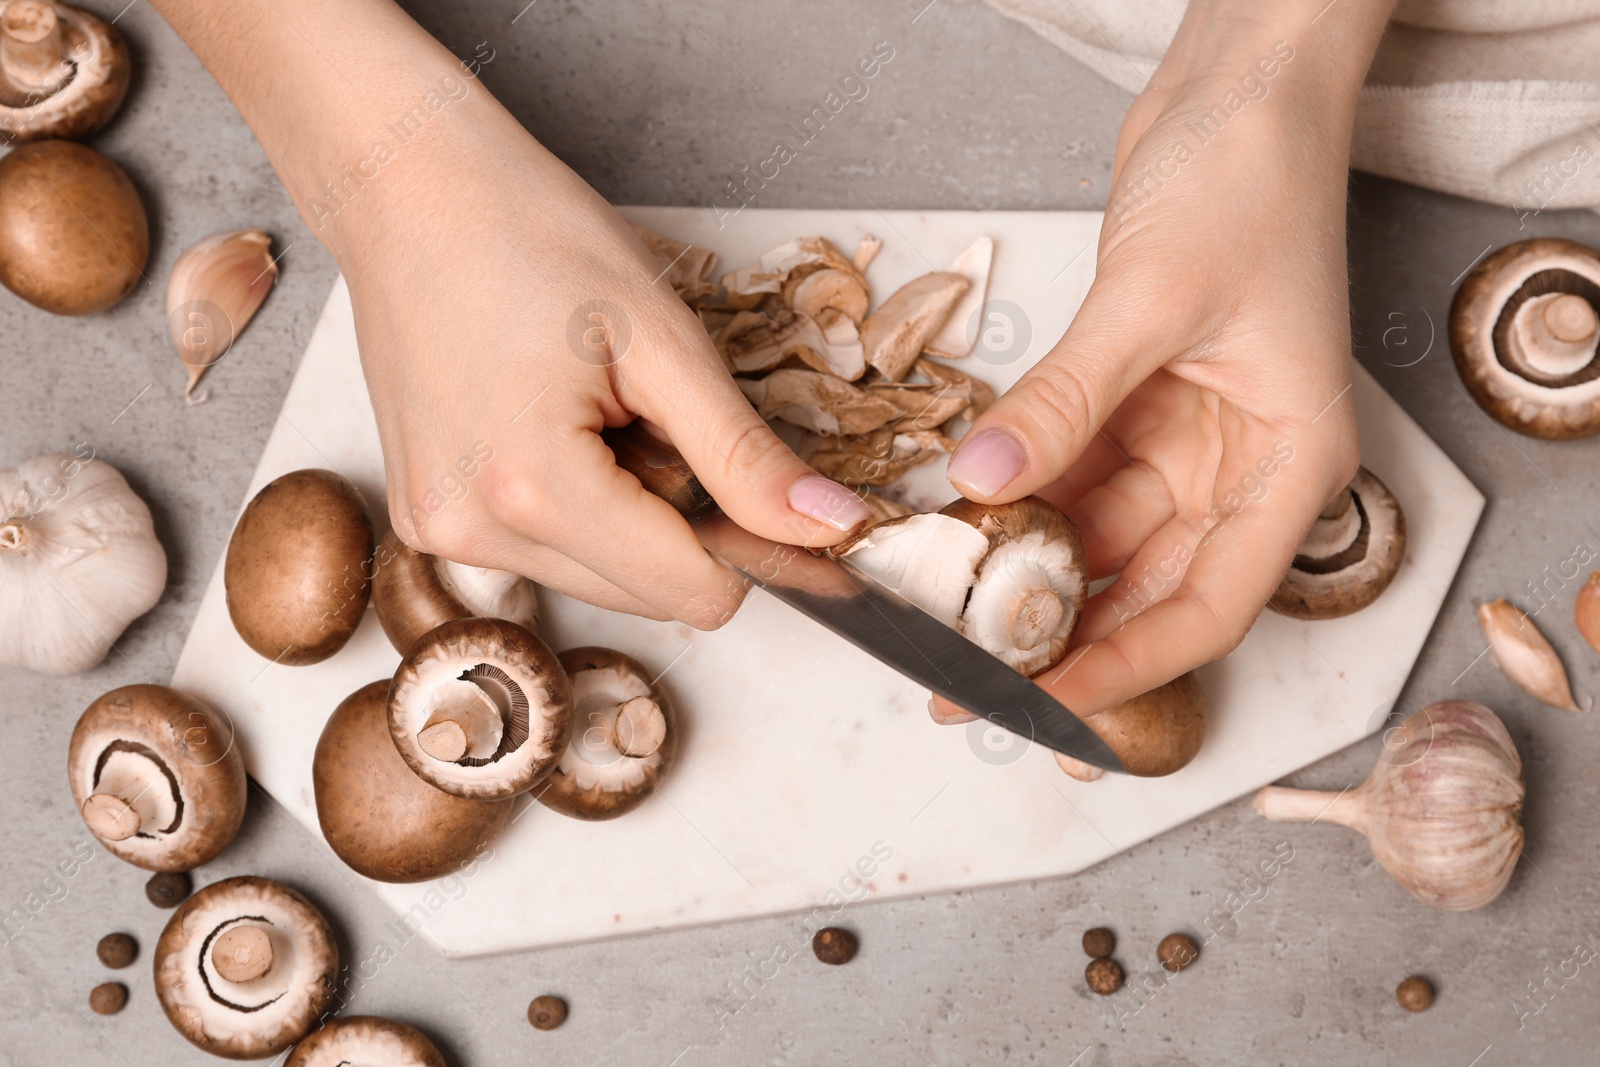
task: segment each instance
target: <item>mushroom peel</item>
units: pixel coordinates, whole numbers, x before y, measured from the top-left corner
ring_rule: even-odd
[[[717,258],[715,253],[707,249],[657,234],[637,225],[630,224],[632,229],[650,251],[655,266],[659,271],[657,282],[664,278],[681,300],[691,307],[696,307],[716,294],[716,287],[710,280]]]
[[[515,623],[491,618],[469,618],[446,623],[425,634],[409,650],[393,677],[388,699],[388,723],[392,739],[402,758],[426,783],[456,796],[479,800],[505,799],[528,790],[548,776],[566,746],[572,727],[572,693],[568,678],[555,654],[533,634]]]
[[[78,139],[103,127],[120,107],[129,84],[131,65],[121,34],[109,23],[77,7],[40,0],[9,0],[0,6],[0,142],[15,143],[47,138]]]
[[[1348,485],[1331,500],[1310,527],[1290,567],[1269,602],[1273,610],[1290,617],[1308,620],[1326,620],[1351,614],[1369,605],[1389,586],[1404,559],[1406,542],[1404,515],[1395,497],[1377,477],[1362,466]]]
[[[403,761],[389,733],[387,713],[390,680],[369,683],[342,701],[324,725],[313,759],[312,776],[318,820],[324,838],[339,858],[360,875],[386,883],[410,883],[446,876],[476,857],[483,844],[498,835],[509,817],[513,801],[479,801],[451,795],[425,782]]]
[[[419,1030],[401,1022],[374,1016],[347,1016],[330,1021],[296,1044],[283,1067],[347,1067],[351,1065],[383,1065],[387,1067],[446,1067],[446,1061],[435,1045]]]
[[[1363,785],[1338,793],[1267,787],[1258,792],[1254,805],[1259,814],[1273,821],[1331,821],[1365,834],[1377,860],[1408,893],[1430,906],[1450,911],[1468,911],[1487,905],[1506,887],[1525,841],[1520,819],[1524,795],[1520,756],[1504,726],[1490,709],[1470,701],[1438,702],[1414,714],[1385,736],[1385,753]]]
[[[234,839],[244,818],[248,784],[231,723],[199,699],[160,685],[130,685],[107,692],[90,704],[76,723],[69,746],[68,771],[73,798],[90,830],[107,850],[126,862],[150,871],[187,871],[214,858]]]
[[[247,504],[234,528],[228,547],[223,573],[228,611],[239,636],[257,653],[277,663],[305,665],[323,661],[344,646],[360,622],[369,598],[373,532],[358,490],[342,477],[328,470],[304,469],[276,477]]]
[[[277,278],[278,267],[270,252],[271,238],[262,230],[244,230],[214,234],[190,246],[177,260],[169,277],[166,296],[166,312],[171,343],[189,372],[184,398],[193,404],[201,401],[193,393],[203,374],[225,354],[262,304]]]
[[[969,326],[985,301],[994,252],[994,240],[983,235],[953,260],[948,273],[961,276],[968,281],[969,287],[954,306],[937,332],[925,344],[924,349],[928,354],[945,358],[960,358],[971,354],[977,336],[968,336]]]
[[[1131,776],[1154,777],[1170,775],[1190,763],[1199,752],[1204,739],[1207,706],[1205,695],[1196,675],[1191,671],[1147,692],[1083,719],[1115,752]],[[1067,774],[1082,781],[1095,781],[1104,775],[1103,770],[1058,752],[1054,758]]]
[[[99,663],[130,622],[153,608],[167,584],[167,558],[154,530],[149,509],[117,470],[103,461],[54,452],[0,471],[0,663],[59,676],[85,671]]]
[[[1494,661],[1509,678],[1531,695],[1550,706],[1574,712],[1584,711],[1575,702],[1567,675],[1556,652],[1528,616],[1502,598],[1479,606],[1478,615]]]
[[[927,343],[944,324],[957,300],[968,291],[970,284],[966,278],[950,273],[929,273],[909,282],[887,298],[882,305],[861,323],[860,332],[867,365],[878,370],[888,382],[899,381],[918,359]]]
[[[1034,675],[1060,661],[1088,594],[1083,543],[1077,530],[1064,514],[1036,496],[1011,503],[987,505],[959,499],[938,512],[880,522],[829,550],[958,631],[1024,675]]]
[[[530,580],[512,572],[464,565],[409,548],[392,529],[380,543],[372,586],[372,601],[379,621],[395,649],[403,655],[424,633],[446,622],[476,616],[506,619],[538,634],[537,586]]]
[[[205,1052],[230,1059],[255,1059],[276,1055],[308,1034],[333,1001],[339,969],[339,952],[327,920],[301,893],[270,879],[246,875],[213,883],[188,898],[169,919],[153,953],[156,994],[170,1022],[181,1035]]]
[[[672,761],[679,741],[672,705],[640,664],[624,654],[607,648],[585,647],[561,652],[560,661],[571,681],[574,705],[574,733],[538,799],[549,807],[578,819],[597,820],[614,818],[634,809],[654,791],[660,778]]]
[[[1539,238],[1507,245],[1478,264],[1460,285],[1452,304],[1449,325],[1450,344],[1458,372],[1475,401],[1497,421],[1523,434],[1548,439],[1572,439],[1600,432],[1600,360],[1596,359],[1600,328],[1600,252],[1576,242],[1554,238]]]

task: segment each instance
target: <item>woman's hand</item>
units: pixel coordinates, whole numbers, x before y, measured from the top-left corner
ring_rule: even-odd
[[[1038,681],[1078,714],[1093,714],[1231,651],[1241,641],[1279,582],[1313,517],[1355,471],[1359,454],[1352,403],[1344,224],[1349,138],[1355,95],[1386,13],[1373,5],[1310,25],[1319,5],[1291,4],[1289,25],[1261,26],[1264,8],[1241,14],[1232,0],[1195,4],[1162,68],[1130,110],[1119,140],[1111,201],[1101,235],[1096,279],[1069,330],[1054,349],[976,423],[949,464],[950,480],[969,498],[997,503],[1035,492],[1066,510],[1083,532],[1092,577],[1121,576],[1089,601],[1064,661]],[[969,716],[939,701],[932,711],[939,722],[965,721]]]

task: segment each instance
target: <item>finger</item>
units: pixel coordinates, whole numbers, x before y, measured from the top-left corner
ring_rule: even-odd
[[[1103,429],[1092,441],[1084,453],[1055,481],[1039,489],[1036,494],[1064,512],[1070,511],[1085,494],[1095,487],[1102,484],[1119,470],[1128,465],[1129,461],[1125,453],[1108,438]]]
[[[524,575],[543,586],[597,607],[660,621],[670,620],[672,616],[625,591],[554,549],[515,538],[508,538],[503,543],[486,545],[485,562],[471,565],[492,567]]]
[[[967,723],[979,719],[978,715],[958,706],[939,696],[933,694],[928,705],[930,716],[937,725],[955,725]]]
[[[1123,571],[1131,558],[1175,513],[1176,505],[1166,481],[1145,463],[1136,463],[1122,467],[1102,485],[1087,491],[1070,512],[1070,517],[1083,535],[1089,578],[1095,579]]]

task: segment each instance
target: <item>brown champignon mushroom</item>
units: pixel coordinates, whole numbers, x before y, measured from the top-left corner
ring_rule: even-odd
[[[1376,476],[1363,467],[1315,519],[1289,569],[1270,601],[1270,608],[1284,615],[1304,620],[1325,620],[1351,614],[1369,605],[1389,586],[1404,558],[1406,542],[1404,515],[1396,498]]]
[[[374,1016],[349,1016],[331,1021],[300,1041],[285,1062],[284,1067],[348,1067],[352,1065],[382,1065],[386,1067],[446,1067],[446,1061],[435,1045],[419,1030],[401,1022]]]
[[[620,652],[600,647],[585,647],[561,652],[560,661],[572,683],[575,723],[571,739],[538,799],[549,807],[576,818],[592,820],[612,819],[639,806],[653,791],[673,759],[678,745],[678,732],[671,703],[641,664]]]
[[[394,676],[388,700],[388,725],[395,745],[404,761],[426,782],[453,795],[478,800],[504,799],[527,791],[548,775],[566,747],[572,726],[572,693],[568,678],[555,654],[531,632],[506,620],[471,618],[446,623],[427,633],[411,647]]]
[[[155,948],[154,971],[156,993],[171,1024],[186,1039],[211,1055],[235,1059],[255,1059],[276,1055],[306,1035],[329,1006],[337,989],[339,954],[331,929],[322,914],[299,892],[269,879],[245,875],[211,884],[190,897],[170,919]]]
[[[22,299],[56,315],[84,315],[110,308],[129,294],[141,278],[149,253],[148,221],[139,194],[122,169],[94,149],[69,141],[46,140],[19,146],[0,159],[0,282]]]
[[[387,716],[389,680],[367,684],[341,702],[325,724],[314,753],[312,776],[318,819],[324,838],[340,858],[358,873],[381,882],[404,883],[438,878],[458,869],[477,855],[483,843],[493,839],[506,823],[513,801],[468,800],[442,791],[422,780],[401,758],[390,735]]]
[[[285,474],[269,483],[246,506],[235,527],[228,546],[224,572],[227,607],[238,634],[255,652],[279,664],[305,665],[323,661],[344,646],[359,624],[369,599],[374,534],[359,492],[344,478],[328,470],[306,469]]]
[[[969,289],[969,281],[960,275],[935,272],[914,279],[889,296],[882,305],[861,323],[860,334],[867,365],[875,369],[888,381],[895,382],[903,378],[920,356],[925,346],[941,328],[956,302]]]
[[[0,7],[0,143],[26,142],[44,138],[78,139],[103,127],[120,107],[129,84],[131,68],[128,52],[119,32],[107,22],[77,7],[40,0],[6,0]]]
[[[1167,776],[1183,768],[1198,754],[1204,739],[1207,704],[1205,695],[1196,675],[1190,671],[1150,691],[1083,719],[1115,752],[1130,775],[1145,777]],[[1067,774],[1084,781],[1096,781],[1105,772],[1072,757],[1057,753],[1056,760]]]
[[[513,572],[468,566],[409,548],[392,529],[383,539],[376,554],[371,599],[379,621],[396,650],[404,655],[421,635],[446,622],[476,616],[506,619],[538,634],[538,604],[536,584]]]
[[[112,854],[135,866],[157,872],[186,871],[213,858],[232,841],[242,823],[247,799],[247,778],[230,722],[198,699],[165,686],[142,684],[117,688],[96,699],[79,718],[69,746],[69,778],[74,800],[91,832]]]
[[[1463,382],[1481,407],[1505,426],[1527,435],[1549,439],[1574,439],[1600,431],[1600,360],[1596,359],[1600,327],[1600,252],[1570,240],[1540,238],[1506,245],[1471,270],[1455,295],[1449,321],[1450,347]]]

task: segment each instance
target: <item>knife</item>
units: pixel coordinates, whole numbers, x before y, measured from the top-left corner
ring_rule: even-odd
[[[1127,773],[1117,755],[1080,719],[1041,688],[972,641],[844,561],[756,536],[722,515],[681,454],[637,423],[603,434],[619,465],[637,477],[646,489],[667,501],[692,525],[711,554],[761,588],[921,686],[1019,736],[1105,770]]]

